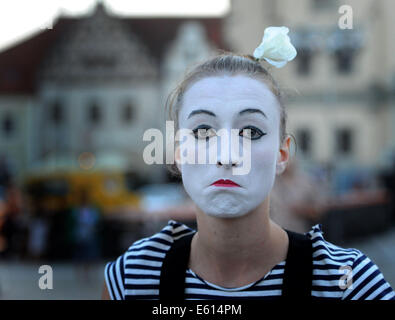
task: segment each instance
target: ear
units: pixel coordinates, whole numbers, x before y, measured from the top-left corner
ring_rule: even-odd
[[[290,154],[290,144],[291,138],[290,136],[286,136],[278,152],[276,167],[276,174],[278,175],[282,174],[285,170],[287,166],[289,160]]]

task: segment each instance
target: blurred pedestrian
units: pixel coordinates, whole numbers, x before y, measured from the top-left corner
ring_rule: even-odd
[[[91,264],[100,258],[100,249],[99,228],[100,216],[99,211],[94,204],[90,201],[88,192],[85,190],[81,192],[80,202],[78,206],[72,210],[73,230],[72,232],[74,245],[73,256],[77,264],[77,274],[79,267],[82,267],[82,276],[84,280],[88,280],[90,268]]]
[[[30,255],[35,259],[39,259],[43,257],[46,251],[46,242],[48,234],[48,224],[47,220],[41,217],[33,217],[30,223],[29,241],[28,239],[29,246],[28,249]]]
[[[6,244],[2,254],[5,256],[9,256],[14,255],[18,253],[19,245],[17,240],[18,234],[20,230],[19,226],[20,220],[19,222],[22,205],[22,197],[21,193],[19,189],[13,181],[9,179],[4,192],[4,200],[5,210],[3,214],[2,221],[2,234],[4,238]]]
[[[5,229],[4,229],[6,218],[6,205],[4,197],[4,189],[1,185],[0,188],[0,257],[4,257],[6,255],[8,246],[7,238],[5,234]]]
[[[40,259],[45,258],[48,251],[49,246],[48,245],[50,226],[49,218],[45,209],[40,200],[34,200],[30,209],[32,210],[30,219],[28,227],[28,241],[27,245],[28,255],[32,258],[36,260]]]
[[[6,157],[3,155],[1,156],[0,157],[0,186],[4,187],[7,186],[11,178],[11,172],[9,164]]]

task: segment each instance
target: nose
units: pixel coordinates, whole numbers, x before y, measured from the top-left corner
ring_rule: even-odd
[[[237,161],[232,161],[231,163],[225,164],[227,163],[222,163],[221,161],[217,161],[217,164],[216,164],[218,168],[222,167],[223,166],[225,168],[229,168],[238,166],[237,165]]]
[[[228,153],[228,155],[219,155],[218,159],[217,160],[217,168],[223,167],[226,168],[230,168],[239,166],[240,162],[239,156],[237,155],[235,150],[234,149],[230,149],[232,150],[229,150],[230,154],[230,157]]]
[[[240,153],[239,139],[232,137],[229,131],[225,131],[220,134],[220,150],[217,149],[217,159],[216,164],[217,168],[223,167],[228,168],[236,167],[240,165],[240,158],[239,151]]]

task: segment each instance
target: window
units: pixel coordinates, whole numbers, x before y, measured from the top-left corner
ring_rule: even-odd
[[[82,57],[82,63],[87,69],[98,68],[96,69],[103,68],[114,68],[116,65],[117,60],[112,56],[97,53],[93,53]]]
[[[335,55],[337,70],[340,73],[347,74],[352,72],[353,68],[353,50],[350,48],[343,48],[335,51]]]
[[[347,128],[345,128],[337,130],[336,135],[336,148],[337,153],[343,155],[347,155],[351,154],[352,150],[353,138],[351,129]]]
[[[64,115],[63,108],[62,104],[58,101],[56,101],[51,105],[50,110],[50,118],[51,122],[55,124],[59,124],[63,122]]]
[[[297,144],[302,153],[306,155],[311,153],[312,138],[310,129],[299,129],[296,134]]]
[[[121,116],[121,120],[125,123],[129,123],[133,120],[134,114],[134,109],[132,104],[131,103],[127,103],[123,106]]]
[[[312,4],[314,9],[318,10],[325,9],[330,9],[336,6],[337,4],[337,0],[312,0]]]
[[[6,114],[3,119],[2,122],[2,128],[4,135],[9,136],[13,133],[15,125],[13,117],[9,114]]]
[[[303,75],[307,75],[309,74],[311,70],[311,66],[312,54],[311,50],[307,49],[299,49],[298,51],[298,55],[297,59],[298,63],[297,68],[298,74]]]
[[[92,103],[89,108],[89,119],[90,123],[95,125],[101,122],[102,116],[100,107],[95,103]]]
[[[347,74],[352,72],[354,69],[355,59],[359,53],[365,42],[363,33],[359,31],[349,30],[346,29],[344,30],[339,29],[329,34],[327,45],[329,50],[332,54],[335,60],[335,67],[339,73]]]

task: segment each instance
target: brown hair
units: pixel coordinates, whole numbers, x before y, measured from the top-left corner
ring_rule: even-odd
[[[277,82],[265,67],[253,57],[249,55],[244,55],[228,52],[224,52],[196,66],[186,74],[182,81],[178,85],[170,94],[167,100],[166,105],[169,119],[175,122],[175,133],[179,129],[178,124],[178,117],[179,111],[182,105],[182,100],[185,93],[192,84],[204,78],[220,75],[235,75],[239,74],[263,81],[277,98],[280,106],[280,142],[283,142],[286,136],[286,129],[287,115],[283,100],[284,95]],[[168,166],[169,171],[179,178],[180,173],[176,165],[174,164]]]

